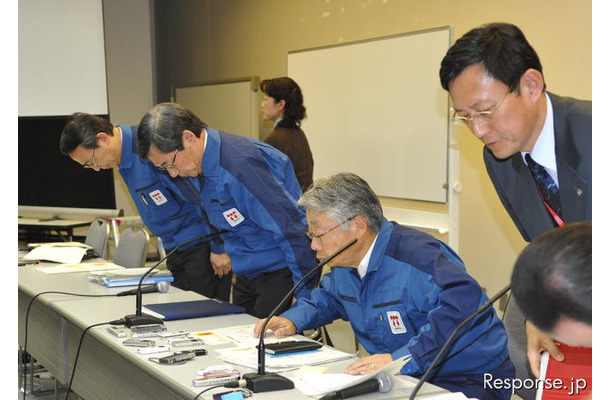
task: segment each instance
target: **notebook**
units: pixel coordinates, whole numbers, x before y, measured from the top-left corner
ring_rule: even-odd
[[[148,311],[145,311],[149,314],[167,321],[204,317],[219,315],[245,313],[245,308],[215,299],[210,299],[208,300],[202,300],[179,302],[167,303],[149,304],[142,307]]]

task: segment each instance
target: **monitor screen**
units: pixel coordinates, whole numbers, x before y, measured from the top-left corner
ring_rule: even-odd
[[[59,151],[59,140],[61,132],[69,116],[51,116],[49,117],[19,117],[18,122],[18,204],[26,206],[37,206],[112,209],[116,208],[113,174],[110,169],[97,172],[91,169],[85,169]]]

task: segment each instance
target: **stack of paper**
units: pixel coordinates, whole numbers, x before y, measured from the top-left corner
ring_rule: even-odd
[[[280,356],[274,356],[266,355],[265,361],[266,369],[271,372],[276,372],[291,369],[299,368],[305,365],[315,365],[342,360],[350,358],[355,358],[355,356],[335,349],[327,346],[324,346],[317,350],[298,353],[290,353]],[[256,369],[258,365],[258,350],[254,347],[238,347],[236,348],[218,349],[221,359],[227,362],[251,368]]]
[[[148,269],[147,267],[139,268],[124,268],[117,265],[118,269],[114,269],[110,271],[93,272],[89,277],[90,281],[109,287],[137,286],[142,276]],[[143,280],[143,285],[149,285],[156,284],[163,281],[172,282],[174,279],[169,270],[154,270]]]
[[[110,262],[86,262],[84,263],[66,264],[48,265],[44,266],[36,267],[37,270],[48,274],[52,274],[73,273],[82,272],[103,271],[119,269],[124,268],[120,266]]]
[[[37,246],[22,258],[26,260],[43,260],[61,263],[73,264],[77,264],[81,262],[85,254],[91,247],[77,242],[70,242],[64,243],[61,242],[57,243],[42,243],[37,245]]]

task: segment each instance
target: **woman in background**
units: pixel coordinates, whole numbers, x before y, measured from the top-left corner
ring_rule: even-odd
[[[264,120],[274,121],[274,130],[263,141],[283,152],[290,158],[298,181],[304,193],[313,183],[313,159],[309,144],[304,132],[300,128],[301,122],[306,116],[306,109],[303,104],[303,96],[300,88],[297,83],[287,76],[263,80],[260,84],[260,89],[265,95],[261,107]]]

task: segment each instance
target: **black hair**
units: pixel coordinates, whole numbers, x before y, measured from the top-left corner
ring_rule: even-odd
[[[540,329],[546,332],[552,332],[559,319],[563,316],[592,325],[592,222],[582,222],[569,224],[545,233],[534,240],[525,248],[516,261],[511,279],[513,296],[524,316]]]
[[[277,125],[281,127],[292,128],[299,127],[302,121],[306,116],[306,109],[303,104],[303,95],[300,87],[295,81],[288,77],[278,77],[280,78],[267,79],[262,81],[259,86],[261,91],[266,95],[275,99],[276,103],[284,99],[285,105],[283,118]]]
[[[530,68],[542,72],[542,67],[538,55],[517,26],[506,23],[491,23],[471,30],[458,39],[448,51],[442,61],[439,73],[442,87],[447,91],[450,83],[462,73],[465,68],[475,64],[481,64],[490,76],[506,84],[511,92],[515,90],[519,93],[519,81],[524,72]]]
[[[76,112],[70,116],[61,133],[59,146],[61,154],[68,155],[71,153],[80,145],[88,149],[94,149],[98,147],[96,140],[98,133],[102,132],[106,133],[110,136],[113,136],[113,125],[106,119],[96,115],[80,112]]]

